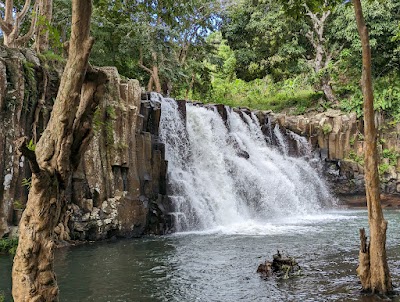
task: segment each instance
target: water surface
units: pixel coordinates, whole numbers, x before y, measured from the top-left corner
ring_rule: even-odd
[[[360,287],[355,272],[357,264],[359,239],[357,229],[367,225],[367,214],[365,210],[340,210],[301,218],[276,221],[265,224],[251,225],[241,231],[235,226],[200,232],[183,233],[162,237],[150,237],[139,239],[93,244],[58,250],[56,257],[56,269],[61,292],[60,301],[93,301],[102,302],[111,301],[301,301],[384,301],[380,298],[361,295],[359,291]],[[277,249],[286,251],[297,259],[303,270],[303,275],[289,280],[263,279],[255,272],[259,263],[272,256]],[[400,240],[399,211],[392,210],[384,212],[389,221],[388,240],[389,262],[394,284],[397,289],[400,279],[400,257],[399,252]],[[10,292],[10,258],[0,256],[1,290]],[[399,297],[393,297],[388,301],[400,301]]]

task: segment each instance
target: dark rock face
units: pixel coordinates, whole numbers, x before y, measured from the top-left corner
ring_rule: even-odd
[[[29,167],[23,156],[17,155],[13,142],[23,135],[33,139],[43,131],[44,121],[48,120],[53,101],[57,91],[53,89],[53,85],[48,85],[49,79],[53,79],[55,85],[58,86],[58,69],[46,70],[41,67],[40,62],[31,50],[13,50],[0,46],[0,238],[5,234],[11,231],[10,227],[14,226],[19,222],[12,218],[20,216],[13,213],[26,203],[28,189],[21,183],[29,184],[30,171]]]
[[[167,164],[164,158],[165,148],[158,140],[158,130],[161,112],[160,102],[151,102],[145,97],[141,100],[141,90],[137,80],[122,80],[115,68],[103,68],[108,76],[107,92],[95,114],[93,125],[94,136],[80,166],[73,176],[67,214],[54,231],[59,234],[61,228],[69,228],[69,238],[63,239],[96,240],[113,237],[126,237],[139,236],[145,233],[164,234],[170,227],[167,216],[166,179]],[[14,140],[25,135],[32,139],[33,145],[39,137],[48,122],[57,90],[59,76],[62,70],[42,68],[43,63],[29,50],[12,50],[0,46],[0,212],[0,238],[13,232],[17,223],[13,218],[17,208],[26,203],[28,190],[22,183],[29,183],[30,171],[27,161],[17,153],[13,144]]]

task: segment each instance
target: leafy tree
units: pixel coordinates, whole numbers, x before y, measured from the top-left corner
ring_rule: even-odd
[[[399,72],[400,62],[400,56],[398,43],[394,38],[397,32],[400,19],[400,2],[391,0],[385,1],[366,1],[362,1],[365,22],[369,25],[369,32],[372,57],[372,77],[377,78],[385,76],[395,71]],[[357,32],[357,25],[354,19],[354,10],[352,6],[348,4],[339,4],[336,9],[333,16],[333,21],[329,29],[329,35],[334,37],[344,46],[339,57],[340,63],[338,72],[345,76],[347,82],[357,82],[360,76],[361,64],[361,44]]]
[[[94,36],[101,42],[96,45],[93,52],[92,61],[96,64],[116,65],[122,74],[148,82],[148,91],[154,87],[157,92],[170,92],[174,83],[185,83],[188,89],[200,74],[206,72],[199,64],[207,53],[205,38],[218,24],[217,14],[220,10],[220,2],[212,0],[204,1],[185,1],[181,0],[175,1],[168,0],[160,1],[134,1],[118,2],[103,0],[97,0],[94,15]]]
[[[301,19],[296,19],[288,17],[285,13],[282,5],[275,1],[260,1],[244,0],[237,5],[228,9],[224,16],[224,22],[222,26],[222,33],[232,50],[234,50],[236,59],[236,72],[238,77],[244,80],[248,81],[270,75],[276,80],[280,80],[288,77],[292,74],[304,71],[304,60],[307,49],[306,39],[303,33],[307,27],[306,23]]]

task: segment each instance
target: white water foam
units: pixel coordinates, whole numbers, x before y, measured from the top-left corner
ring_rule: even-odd
[[[254,115],[240,115],[227,108],[227,119],[225,123],[216,110],[200,107],[190,104],[186,104],[187,118],[186,126],[180,115],[177,103],[171,99],[163,99],[160,129],[160,136],[166,147],[166,157],[168,161],[169,192],[175,211],[176,227],[177,231],[220,232],[230,234],[270,234],[282,232],[292,232],[296,229],[301,232],[314,227],[283,223],[289,217],[304,217],[318,213],[324,208],[332,205],[334,200],[317,173],[304,158],[289,157],[284,139],[276,127],[274,132],[279,141],[281,152],[267,143],[257,119]],[[300,144],[304,144],[309,148],[304,140],[297,138]],[[309,150],[304,150],[304,154],[309,155]]]

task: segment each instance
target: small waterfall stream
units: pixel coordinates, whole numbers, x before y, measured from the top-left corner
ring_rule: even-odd
[[[271,131],[275,134],[279,146],[272,146],[268,144],[255,115],[239,114],[227,107],[227,119],[225,123],[216,110],[186,103],[186,126],[182,119],[176,102],[171,99],[162,99],[162,112],[160,128],[161,139],[166,144],[166,157],[168,161],[170,197],[173,204],[177,231],[203,231],[214,230],[226,232],[246,232],[257,233],[270,232],[274,227],[271,222],[281,220],[291,221],[287,217],[299,217],[318,212],[324,207],[333,203],[333,199],[325,185],[316,172],[304,158],[292,157],[288,155],[288,146],[283,135],[277,127]],[[294,138],[302,149],[303,155],[310,156],[311,151],[305,139],[299,136]]]

